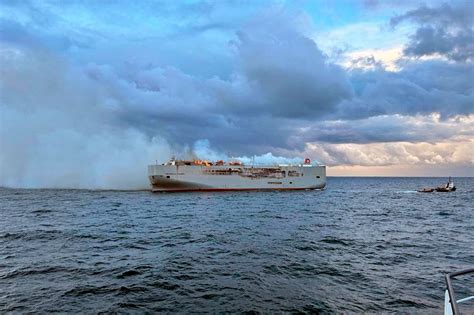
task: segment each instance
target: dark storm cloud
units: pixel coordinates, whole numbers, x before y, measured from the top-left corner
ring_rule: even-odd
[[[412,20],[421,24],[435,24],[438,26],[452,27],[450,26],[465,27],[472,26],[473,10],[471,1],[453,1],[449,3],[444,3],[436,7],[430,7],[423,5],[416,9],[409,11],[402,15],[394,17],[390,21],[393,26],[405,20]]]
[[[281,117],[309,119],[320,118],[332,111],[337,103],[344,99],[351,97],[352,92],[351,87],[343,70],[338,66],[329,63],[326,57],[317,46],[314,41],[309,39],[305,33],[309,27],[303,23],[295,16],[287,16],[282,11],[275,14],[260,16],[238,32],[237,48],[239,60],[240,72],[256,95],[251,95],[257,102],[253,104],[249,103],[240,105],[245,110],[258,114],[263,112],[274,116]]]
[[[435,117],[429,116],[417,116],[385,115],[367,118],[350,120],[298,121],[290,119],[276,119],[272,118],[250,119],[236,123],[232,128],[227,129],[223,132],[214,134],[208,134],[208,139],[220,149],[230,152],[235,155],[240,154],[261,154],[267,152],[280,152],[278,150],[303,151],[307,143],[317,142],[322,143],[339,144],[350,143],[359,144],[397,142],[403,141],[416,142],[428,141],[435,142],[456,136],[473,137],[474,133],[472,123],[459,121],[455,119],[449,119],[442,121]]]
[[[407,64],[399,73],[387,72],[382,69],[371,71],[353,71],[351,77],[355,97],[337,104],[325,114],[327,121],[323,117],[305,118],[283,117],[271,114],[273,110],[264,106],[268,100],[260,94],[260,90],[253,87],[244,75],[228,82],[217,78],[202,80],[185,74],[174,68],[155,68],[138,72],[135,76],[127,79],[118,76],[111,68],[100,66],[89,66],[87,74],[107,91],[106,106],[113,108],[117,105],[115,112],[122,124],[140,129],[150,135],[161,134],[172,143],[184,143],[190,145],[198,139],[208,139],[214,147],[231,155],[248,154],[260,154],[282,148],[301,151],[307,142],[317,141],[331,143],[361,143],[407,141],[432,141],[451,137],[459,131],[455,128],[445,129],[436,129],[436,123],[429,121],[418,122],[409,117],[416,115],[429,115],[435,112],[441,113],[443,120],[458,115],[467,115],[473,112],[474,96],[471,84],[472,70],[467,64],[451,64],[441,61],[427,61]],[[256,100],[262,103],[262,108],[249,108],[245,112],[232,108]]]
[[[205,79],[189,75],[174,67],[146,67],[123,76],[111,66],[90,64],[85,70],[89,77],[102,87],[107,100],[104,105],[113,108],[117,118],[124,124],[144,131],[151,136],[155,133],[161,134],[173,143],[190,143],[203,138],[209,139],[213,145],[231,152],[258,153],[271,147],[303,148],[304,143],[291,138],[300,121],[320,120],[334,112],[341,100],[351,98],[352,88],[344,71],[338,66],[330,64],[314,42],[304,36],[306,24],[300,25],[297,18],[280,14],[273,20],[268,15],[263,23],[251,22],[238,33],[237,41],[233,43],[236,63],[235,71],[230,80],[215,78]]]
[[[439,54],[456,61],[472,61],[474,57],[474,10],[472,0],[452,3],[445,3],[438,7],[431,7],[423,6],[391,19],[391,25],[395,26],[405,21],[410,21],[420,25],[415,33],[411,36],[411,40],[404,50],[405,54],[412,56],[429,56],[435,54]]]
[[[474,55],[473,48],[474,32],[471,30],[462,31],[452,34],[441,28],[436,28],[429,26],[425,27],[420,27],[412,37],[412,39],[408,46],[404,50],[405,54],[412,56],[427,56],[437,54],[443,55],[450,59],[457,61],[464,61],[471,60]]]
[[[173,142],[187,141],[191,143],[207,132],[214,129],[225,128],[226,123],[220,112],[216,111],[216,102],[210,87],[213,80],[201,80],[185,74],[179,70],[173,67],[145,69],[130,75],[126,78],[121,76],[111,67],[92,64],[87,67],[86,72],[90,79],[94,81],[100,86],[104,88],[104,95],[107,101],[104,106],[113,108],[117,118],[123,124],[134,127],[147,132],[150,136],[154,134],[163,134]]]
[[[411,142],[430,141],[434,142],[455,136],[465,136],[470,137],[474,136],[474,131],[469,123],[464,124],[459,124],[456,120],[438,121],[432,117],[418,117],[395,115],[390,116],[380,116],[350,121],[327,121],[316,124],[307,129],[301,134],[302,142],[348,143],[364,144],[407,141]]]
[[[202,80],[189,76],[174,68],[155,68],[148,70],[144,70],[127,79],[120,77],[109,67],[93,65],[89,65],[86,72],[89,78],[104,90],[102,106],[111,110],[121,125],[138,128],[151,136],[158,134],[162,135],[172,143],[179,143],[191,145],[198,139],[209,139],[213,146],[234,155],[255,153],[256,154],[268,152],[269,148],[284,146],[303,148],[302,142],[289,143],[285,140],[297,126],[292,119],[273,117],[267,113],[237,113],[228,107],[228,103],[222,103],[220,85],[226,85],[229,89],[226,93],[244,94],[253,92],[243,92],[239,84],[216,79]]]
[[[400,72],[388,72],[381,69],[370,71],[352,70],[351,81],[355,91],[355,95],[353,99],[341,102],[338,106],[338,112],[334,114],[334,118],[357,119],[374,116],[400,114],[405,115],[428,114],[436,112],[440,113],[443,118],[459,115],[466,115],[474,113],[474,89],[471,83],[474,78],[473,66],[464,63],[456,64],[433,60],[430,61],[406,62]]]

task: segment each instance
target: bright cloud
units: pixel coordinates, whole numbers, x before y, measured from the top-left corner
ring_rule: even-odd
[[[327,164],[336,166],[341,165],[373,166],[408,165],[435,165],[442,164],[447,165],[454,164],[471,165],[474,161],[474,157],[472,153],[474,149],[474,141],[471,139],[460,139],[456,141],[432,143],[422,142],[418,143],[402,142],[359,144],[328,144],[308,143],[305,153],[314,156],[324,156],[323,162]]]
[[[394,47],[396,48],[382,49],[373,49],[359,50],[346,53],[342,62],[342,64],[345,68],[352,69],[374,70],[378,67],[382,67],[388,71],[394,71],[401,70],[397,63],[403,56],[403,47]]]

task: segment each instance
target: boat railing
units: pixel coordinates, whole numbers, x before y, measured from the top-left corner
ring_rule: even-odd
[[[474,296],[469,296],[456,300],[455,294],[452,283],[453,279],[470,273],[474,273],[474,268],[464,270],[447,274],[446,274],[445,278],[446,282],[445,303],[445,315],[460,315],[458,304],[466,302],[470,300],[474,300]]]

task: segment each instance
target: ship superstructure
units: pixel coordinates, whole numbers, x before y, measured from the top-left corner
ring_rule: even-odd
[[[253,190],[290,190],[313,189],[323,189],[326,184],[326,170],[324,165],[313,165],[308,158],[301,164],[255,165],[245,165],[238,161],[225,162],[221,161],[214,162],[199,160],[171,160],[165,164],[148,165],[148,175],[153,192],[190,191]]]

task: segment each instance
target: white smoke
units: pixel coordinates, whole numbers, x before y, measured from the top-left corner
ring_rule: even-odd
[[[256,155],[251,157],[245,156],[240,156],[236,157],[232,156],[229,156],[224,153],[216,151],[212,149],[209,141],[205,139],[194,142],[193,150],[194,154],[201,159],[212,161],[222,160],[227,161],[239,161],[245,164],[249,165],[253,164],[260,165],[290,164],[300,164],[304,162],[304,159],[299,157],[291,158],[284,157],[280,156],[275,156],[270,152],[260,155]],[[313,163],[317,163],[317,161],[313,161]]]
[[[12,49],[1,55],[0,127],[0,186],[32,188],[76,188],[99,189],[144,189],[148,187],[146,166],[158,160],[163,161],[171,156],[169,144],[158,136],[150,138],[137,130],[118,123],[117,115],[105,93],[81,71],[44,52],[40,53]]]

